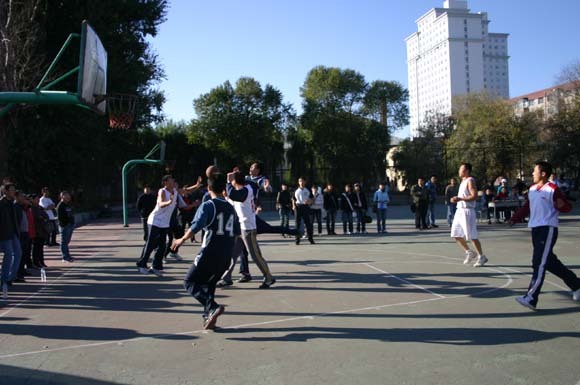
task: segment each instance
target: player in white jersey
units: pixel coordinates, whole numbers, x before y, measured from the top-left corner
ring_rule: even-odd
[[[459,175],[462,180],[458,190],[458,195],[449,199],[453,203],[457,203],[457,208],[453,220],[451,228],[451,235],[465,252],[465,257],[464,264],[469,264],[474,263],[473,267],[481,267],[488,261],[487,257],[483,254],[481,244],[478,238],[478,233],[476,224],[477,220],[475,208],[478,196],[475,181],[471,174],[472,167],[470,163],[461,163],[459,170]],[[467,241],[471,241],[477,253],[476,255],[467,245]]]
[[[533,184],[528,191],[528,199],[525,204],[510,220],[510,225],[520,222],[529,215],[528,227],[532,228],[533,258],[532,256],[533,273],[527,293],[515,299],[523,306],[535,310],[547,270],[562,279],[572,292],[572,298],[576,301],[580,301],[580,280],[575,273],[562,264],[553,251],[558,235],[558,220],[559,212],[570,212],[572,208],[565,195],[557,185],[548,180],[552,172],[552,166],[547,162],[537,162],[533,172]]]
[[[149,216],[147,222],[149,229],[148,238],[143,248],[141,256],[136,264],[140,273],[144,274],[153,273],[159,277],[163,275],[163,259],[165,252],[165,247],[166,237],[169,230],[171,217],[177,203],[178,195],[172,175],[165,175],[162,179],[163,188],[159,190],[157,200],[156,206]],[[147,265],[151,254],[155,249],[156,251],[152,267],[150,270]]]

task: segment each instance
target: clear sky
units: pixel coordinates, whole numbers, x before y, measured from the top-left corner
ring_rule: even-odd
[[[297,112],[301,112],[300,88],[309,70],[318,65],[353,69],[363,74],[368,82],[375,80],[395,80],[407,87],[406,48],[404,38],[416,31],[415,20],[434,7],[442,7],[443,0],[221,0],[210,1],[189,0],[171,0],[167,21],[161,25],[159,35],[150,41],[166,71],[167,79],[159,85],[168,98],[163,111],[168,119],[189,120],[195,117],[192,102],[195,98],[228,80],[234,83],[241,76],[251,76],[263,85],[270,84],[282,92],[286,102],[292,103]],[[579,26],[580,0],[469,0],[468,5],[472,12],[487,11],[490,19],[489,32],[510,33],[508,41],[510,81],[510,96],[513,97],[554,85],[556,76],[565,65],[580,57],[580,30]],[[409,136],[408,129],[398,132],[396,136]]]

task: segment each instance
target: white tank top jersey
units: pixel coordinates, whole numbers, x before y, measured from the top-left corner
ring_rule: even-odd
[[[159,203],[157,203],[154,209],[149,216],[147,221],[148,225],[152,225],[161,228],[170,228],[170,223],[171,217],[176,205],[178,194],[176,189],[174,189],[173,194],[173,198],[171,204],[162,208],[159,207]],[[169,200],[170,196],[170,191],[165,188],[161,190],[164,195],[164,199],[165,201]]]
[[[470,180],[473,181],[475,180],[471,177],[469,177],[464,180],[463,180],[459,186],[457,196],[460,198],[464,198],[470,196],[470,194],[468,188],[468,184]],[[457,208],[468,209],[475,209],[476,205],[476,201],[471,201],[467,202],[462,200],[458,202],[457,203]]]
[[[243,202],[239,202],[233,201],[229,199],[228,200],[233,206],[239,219],[240,225],[241,230],[256,230],[256,220],[254,198],[254,193],[253,188],[249,185],[245,185],[244,188],[248,190],[248,194],[246,198]]]
[[[554,205],[554,193],[557,187],[553,182],[548,182],[541,187],[534,185],[529,188],[528,193],[528,197],[530,208],[530,215],[528,225],[528,227],[550,226],[557,227],[559,223],[558,216],[559,218],[559,212]]]

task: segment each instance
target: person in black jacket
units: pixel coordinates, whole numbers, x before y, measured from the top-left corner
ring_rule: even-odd
[[[335,230],[335,223],[336,213],[338,209],[338,199],[333,187],[333,185],[329,183],[323,195],[323,205],[326,212],[326,226],[328,235],[336,235]]]
[[[35,237],[33,240],[32,257],[34,266],[40,268],[47,267],[44,258],[44,244],[50,233],[49,222],[49,218],[45,211],[39,205],[39,201],[40,197],[37,195],[32,195],[32,206],[31,208],[36,232]]]
[[[70,243],[75,225],[75,220],[71,204],[71,195],[66,191],[62,191],[60,195],[61,199],[56,208],[58,216],[58,220],[61,234],[61,238],[60,249],[63,262],[73,262],[75,259],[71,257],[68,245]]]
[[[151,190],[149,186],[145,186],[142,195],[138,198],[137,203],[137,208],[139,212],[141,217],[144,234],[144,241],[147,241],[149,231],[147,223],[148,216],[152,212],[155,207],[157,199],[155,195],[151,194]]]
[[[352,193],[350,183],[345,186],[345,191],[341,194],[340,207],[342,214],[343,230],[343,234],[347,235],[351,235],[353,232],[353,212],[354,210]],[[348,229],[346,228],[348,223]]]
[[[354,192],[352,196],[353,205],[356,212],[357,221],[356,228],[356,233],[366,233],[365,223],[365,219],[367,212],[368,207],[366,197],[362,191],[359,183],[354,183]]]
[[[426,222],[426,216],[428,208],[429,198],[429,192],[425,185],[425,179],[419,176],[417,184],[412,186],[410,192],[412,200],[416,207],[415,214],[415,228],[423,230],[429,228]]]
[[[292,202],[290,193],[288,189],[288,185],[286,183],[282,183],[281,188],[277,195],[276,202],[276,207],[279,211],[279,214],[281,222],[281,227],[285,228],[289,228],[289,217],[292,211]],[[284,238],[286,234],[282,234]]]
[[[14,202],[16,191],[15,185],[8,183],[2,186],[0,193],[1,196],[0,201],[0,249],[4,253],[2,264],[1,280],[2,290],[6,293],[8,287],[16,277],[21,257],[21,251],[19,237],[19,225],[17,217],[16,208]]]

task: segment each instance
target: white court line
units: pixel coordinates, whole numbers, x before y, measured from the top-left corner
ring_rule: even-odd
[[[345,314],[371,310],[379,310],[390,307],[410,305],[425,302],[441,300],[447,298],[430,298],[421,300],[382,305],[323,313],[305,316],[294,317],[268,321],[253,323],[242,324],[233,326],[222,327],[221,330],[233,330],[250,327],[261,326],[279,323],[289,322],[299,320],[309,320],[340,314]],[[68,346],[64,347],[25,352],[12,354],[0,355],[0,359],[5,359],[44,353],[54,352],[109,345],[121,344],[145,340],[176,336],[177,335],[185,335],[200,334],[209,331],[202,329],[192,331],[169,334],[162,334],[150,336],[130,338],[131,339],[109,341],[94,343]]]
[[[60,280],[69,274],[79,271],[74,267],[82,267],[86,265],[94,258],[103,254],[108,253],[108,251],[103,251],[92,255],[87,258],[82,258],[83,263],[72,265],[66,265],[72,268],[64,271],[58,277],[51,279],[46,283],[43,284],[41,288],[20,302],[9,307],[7,310],[0,314],[0,318],[4,317],[27,302],[40,294],[57,283]],[[71,250],[75,250],[72,247]],[[47,277],[50,278],[50,276]]]
[[[436,257],[457,261],[461,261],[461,259],[440,255],[423,253],[419,253],[407,252],[397,251],[397,253],[409,255],[429,256]],[[501,266],[493,265],[499,269],[504,269],[508,271],[517,273],[528,276],[528,277],[532,277],[532,274],[525,273],[519,270]],[[570,289],[552,281],[545,279],[545,283],[551,284],[552,286],[556,287],[565,291],[570,291]],[[379,252],[379,250],[365,249],[357,249],[359,250],[371,252]]]
[[[376,271],[380,272],[389,276],[397,280],[407,284],[424,291],[438,297],[443,298],[447,298],[444,296],[436,293],[419,285],[414,284],[411,282],[388,272],[375,267],[367,263],[364,264],[364,265]]]
[[[473,294],[466,294],[444,297],[442,296],[420,300],[380,305],[336,311],[305,316],[294,317],[254,323],[250,323],[224,327],[220,328],[227,330],[234,330],[243,328],[261,326],[300,320],[310,320],[334,315],[354,313],[373,310],[378,310],[398,306],[405,306],[448,299],[453,299],[486,294],[501,290],[513,283],[513,280],[509,274],[496,269],[484,267],[485,269],[497,272],[507,277],[507,281],[504,285]],[[56,348],[33,351],[4,355],[0,355],[0,359],[5,359],[52,352],[72,350],[92,347],[112,345],[121,345],[125,343],[135,342],[178,335],[187,335],[207,333],[205,329],[169,334],[163,334],[120,340],[109,341]]]

